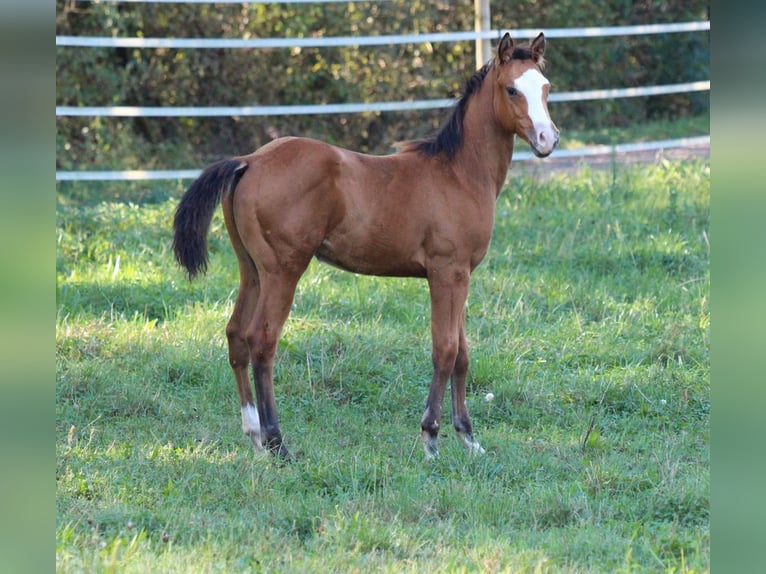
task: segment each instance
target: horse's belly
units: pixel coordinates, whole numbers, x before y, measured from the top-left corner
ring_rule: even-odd
[[[379,242],[365,244],[357,241],[334,241],[330,239],[326,239],[315,252],[315,256],[321,261],[351,272],[369,275],[409,277],[426,277],[425,266],[416,253],[410,253],[408,249],[401,247]]]

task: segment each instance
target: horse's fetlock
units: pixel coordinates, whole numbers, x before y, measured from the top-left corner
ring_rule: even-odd
[[[472,435],[473,433],[471,421],[458,418],[453,420],[453,426],[456,431],[460,434]]]
[[[421,421],[421,430],[427,432],[433,436],[437,436],[440,428],[440,424],[438,420],[433,419],[426,414]]]

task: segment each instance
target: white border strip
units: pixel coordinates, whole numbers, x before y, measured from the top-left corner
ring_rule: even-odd
[[[450,107],[455,103],[455,99],[435,99],[392,102],[351,103],[343,104],[287,105],[210,107],[115,106],[101,107],[71,106],[56,106],[56,117],[239,117],[352,113],[424,110]],[[560,102],[647,96],[710,90],[710,80],[687,83],[639,87],[554,93],[549,96],[549,102]]]
[[[111,171],[64,171],[56,172],[56,181],[134,181],[157,180],[178,180],[193,179],[199,176],[202,170],[169,170],[159,171],[137,170]],[[710,135],[697,137],[670,139],[648,142],[621,144],[613,146],[594,146],[580,149],[562,150],[555,151],[551,159],[562,158],[574,158],[625,152],[646,151],[684,147],[710,145]],[[531,152],[522,151],[514,153],[512,161],[526,161],[536,158]]]
[[[365,36],[282,38],[146,38],[71,36],[56,36],[56,46],[63,47],[153,48],[213,48],[217,49],[228,48],[293,48],[390,45],[397,44],[451,42],[499,38],[505,30],[493,30],[482,32],[471,31],[459,32]],[[710,21],[697,21],[680,23],[620,26],[568,28],[555,28],[544,31],[547,38],[581,38],[703,31],[710,30]],[[536,29],[509,30],[514,38],[533,38],[542,30]]]

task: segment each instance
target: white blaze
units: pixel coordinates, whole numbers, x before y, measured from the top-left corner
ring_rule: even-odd
[[[554,131],[552,122],[543,103],[543,87],[549,85],[549,81],[537,69],[529,69],[514,81],[514,87],[522,93],[526,98],[529,116],[534,125],[537,142],[532,142],[542,151],[549,151],[555,143],[557,137]]]
[[[550,83],[537,69],[529,69],[523,73],[520,77],[515,80],[514,85],[519,91],[523,93],[527,101],[529,117],[536,124],[550,124],[551,120],[543,104],[543,87]]]

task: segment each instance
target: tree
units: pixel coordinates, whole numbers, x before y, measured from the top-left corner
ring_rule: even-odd
[[[472,42],[363,47],[251,50],[57,48],[57,105],[109,105],[194,106],[327,103],[454,97],[474,69],[474,46]],[[139,169],[196,167],[223,156],[248,152],[278,135],[307,135],[366,152],[388,153],[393,142],[420,136],[437,127],[447,110],[336,115],[239,118],[93,118],[62,117],[57,119],[57,167],[61,169]],[[465,30],[473,28],[472,3],[406,1],[317,4],[119,4],[57,0],[56,28],[59,35],[174,37],[281,37],[363,35]],[[708,78],[709,34],[696,33],[549,41],[546,55],[550,64],[547,73],[558,91],[671,83]],[[494,29],[570,27],[584,25],[617,25],[706,19],[709,5],[703,0],[556,0],[534,0],[524,3],[496,0],[492,4],[492,22]],[[551,105],[558,125],[575,128],[633,124],[650,119],[693,114],[708,109],[707,95],[683,95]]]

